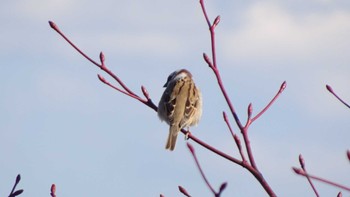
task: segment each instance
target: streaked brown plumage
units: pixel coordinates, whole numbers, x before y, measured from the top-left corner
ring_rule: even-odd
[[[166,149],[174,150],[178,134],[181,129],[187,127],[195,125],[198,123],[202,113],[202,100],[200,90],[196,87],[194,82],[192,78],[192,74],[185,69],[181,69],[170,74],[164,86],[166,88],[160,100],[158,107],[158,115],[161,120],[166,122],[169,126],[169,134],[166,145]]]

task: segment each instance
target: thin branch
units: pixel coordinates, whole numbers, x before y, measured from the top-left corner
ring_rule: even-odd
[[[49,21],[49,23],[50,27],[54,30],[63,38],[78,52],[85,58],[96,66],[98,67],[109,75],[115,80],[116,80],[118,84],[123,88],[121,89],[116,87],[111,84],[104,78],[100,75],[97,76],[100,80],[100,81],[111,87],[124,94],[140,101],[156,111],[157,111],[157,108],[155,104],[148,98],[150,97],[146,97],[146,99],[143,99],[136,94],[127,87],[120,78],[115,75],[111,70],[109,70],[105,64],[105,57],[103,53],[102,52],[100,53],[99,58],[101,63],[100,64],[95,61],[87,55],[78,47],[66,36],[65,35],[53,21]],[[145,89],[146,90],[142,85],[143,89],[142,87],[143,93]]]
[[[187,197],[191,197],[191,196],[187,191],[186,189],[181,186],[178,186],[180,192],[186,196]]]
[[[188,147],[195,161],[196,165],[199,170],[201,175],[205,182],[208,187],[214,195],[216,197],[220,197],[221,193],[226,187],[227,184],[225,183],[221,185],[219,192],[216,192],[211,185],[205,175],[204,172],[201,167],[198,160],[194,150],[193,146],[188,143],[187,142],[187,147]]]
[[[299,168],[294,167],[292,168],[295,173],[302,176],[306,177],[307,176],[311,178],[312,179],[328,184],[342,189],[350,192],[350,187],[339,184],[332,181],[330,181],[326,179],[315,176],[305,172],[305,171]]]
[[[301,167],[305,174],[308,181],[314,192],[317,197],[319,197],[318,191],[317,190],[310,178],[307,174],[306,168],[305,166],[305,162],[301,154],[299,156],[299,162]]]
[[[242,125],[238,116],[224,87],[217,65],[216,57],[215,34],[215,29],[220,21],[220,16],[217,16],[212,24],[211,24],[204,4],[204,0],[199,0],[200,4],[206,21],[209,28],[211,41],[212,62],[208,55],[204,53],[203,56],[204,60],[213,71],[216,77],[218,84],[223,95],[227,103],[235,121],[243,136],[247,152],[249,159],[251,165],[247,164],[247,162],[242,162],[242,166],[252,173],[255,177],[260,183],[267,193],[271,196],[276,196],[276,195],[271,188],[262,175],[258,170],[253,156],[248,135],[248,128],[252,122],[250,118],[251,114],[251,111],[249,112],[246,126]],[[267,110],[277,97],[272,100],[262,112],[258,114],[254,120],[260,116],[263,112]],[[251,109],[251,105],[249,108]]]
[[[21,179],[21,177],[19,173],[16,178],[15,183],[12,189],[10,195],[9,193],[9,197],[15,197],[23,193],[23,189],[22,189],[15,191],[16,188]]]
[[[350,108],[350,105],[348,104],[342,99],[334,92],[332,87],[330,85],[326,85],[327,90],[332,94],[341,102],[347,107]]]
[[[279,90],[274,97],[263,110],[250,120],[252,121],[250,122],[254,122],[257,119],[264,113],[265,113],[266,110],[270,108],[270,107],[281,94],[284,90],[285,89],[287,84],[285,80],[281,85]]]
[[[236,144],[240,154],[243,162],[245,162],[246,161],[242,148],[241,142],[239,138],[234,132],[229,122],[229,121],[225,112],[223,112],[223,117],[226,124],[227,125],[230,132]]]
[[[206,143],[196,137],[190,132],[187,131],[183,129],[182,128],[181,132],[186,135],[189,136],[187,137],[203,147],[220,156],[226,159],[243,167],[245,167],[243,162],[221,151]]]
[[[117,80],[124,90],[123,90],[112,85],[103,77],[100,75],[98,75],[99,80],[109,86],[126,95],[138,100],[139,101],[151,108],[155,111],[157,111],[157,107],[152,101],[149,96],[148,92],[144,86],[140,86],[143,93],[147,100],[142,99],[126,87],[126,85],[114,74],[108,69],[104,63],[105,58],[103,54],[104,53],[100,53],[100,57],[101,65],[97,64],[98,63],[95,64],[95,61],[90,61],[92,62],[97,66],[107,73],[115,79]],[[189,133],[188,137],[200,145],[209,150],[222,157],[242,166],[242,162],[217,149],[202,141],[193,135],[194,134]],[[77,46],[72,43],[58,28],[58,27],[54,22],[50,21],[50,26],[57,32],[69,43],[76,49],[79,49],[78,51],[81,51]],[[187,134],[188,132],[182,128],[181,132],[185,134]],[[86,56],[84,52],[80,54],[84,54],[84,58]],[[91,57],[86,59],[91,60]]]

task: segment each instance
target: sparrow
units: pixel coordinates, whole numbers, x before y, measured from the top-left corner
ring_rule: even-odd
[[[168,76],[167,81],[163,87],[166,88],[159,102],[158,107],[158,115],[161,121],[165,121],[169,126],[169,133],[165,148],[170,150],[170,152],[174,150],[178,134],[181,129],[192,126],[198,124],[202,114],[202,99],[200,90],[196,86],[192,78],[192,74],[188,70],[184,69],[179,70],[175,71]]]

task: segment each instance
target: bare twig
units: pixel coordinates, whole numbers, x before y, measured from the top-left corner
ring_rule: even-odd
[[[53,21],[49,21],[49,26],[53,29],[60,35],[78,52],[85,58],[93,64],[98,67],[109,75],[115,80],[116,80],[118,84],[123,88],[121,89],[117,87],[116,87],[111,84],[104,78],[100,75],[97,76],[100,80],[100,81],[113,88],[120,92],[137,100],[138,100],[156,111],[157,111],[157,106],[148,98],[144,99],[140,97],[128,88],[119,77],[118,77],[110,70],[109,70],[105,64],[105,57],[103,53],[101,52],[99,56],[100,62],[99,64],[87,55],[69,39],[65,35],[58,27]],[[145,89],[142,85],[142,89],[145,90]]]
[[[9,193],[9,197],[15,197],[23,193],[24,190],[22,189],[15,191],[16,188],[21,179],[21,177],[19,173],[16,178],[15,184],[14,185],[12,189],[10,195]]]
[[[54,29],[60,35],[74,48],[87,59],[95,65],[100,68],[115,79],[122,87],[122,89],[115,86],[108,82],[105,78],[100,75],[98,75],[99,80],[109,86],[126,95],[131,97],[132,98],[136,99],[154,110],[155,111],[157,111],[157,107],[152,101],[150,97],[148,92],[144,86],[141,86],[141,88],[142,92],[146,99],[141,98],[130,90],[121,80],[120,78],[116,76],[113,72],[108,69],[104,63],[105,59],[104,53],[100,53],[100,57],[101,65],[97,63],[94,61],[84,53],[65,36],[63,32],[59,30],[58,26],[53,22],[49,20],[50,27]],[[200,145],[209,150],[219,155],[224,158],[229,160],[239,165],[242,165],[242,162],[240,160],[236,159],[225,153],[213,147],[194,136],[194,135],[183,129],[180,131],[184,134],[187,134],[189,139],[191,139]]]
[[[239,149],[242,159],[242,161],[231,156],[219,150],[197,138],[186,130],[182,129],[181,132],[188,135],[188,138],[194,141],[205,148],[222,157],[245,168],[258,180],[265,190],[270,196],[276,196],[258,169],[254,160],[248,136],[248,129],[251,123],[263,114],[279,96],[285,87],[285,81],[281,86],[280,90],[268,105],[258,114],[255,117],[251,118],[252,112],[252,105],[248,105],[248,118],[245,126],[242,125],[226,91],[224,86],[218,69],[216,60],[215,37],[215,29],[220,21],[220,16],[217,16],[212,24],[211,23],[204,6],[204,1],[200,0],[201,7],[210,31],[212,56],[213,61],[205,54],[203,55],[205,60],[214,73],[217,79],[220,88],[228,105],[237,125],[243,136],[250,164],[248,163],[244,156],[241,143],[237,135],[233,133],[233,131],[226,117],[225,121],[228,126]],[[110,83],[102,76],[98,75],[99,80],[105,84],[122,93],[141,102],[156,111],[157,111],[157,106],[152,101],[147,90],[144,86],[141,86],[142,93],[145,98],[142,98],[129,89],[118,76],[117,76],[110,70],[109,70],[105,64],[105,56],[101,51],[99,58],[101,63],[98,63],[88,56],[63,34],[55,23],[49,20],[50,27],[58,33],[76,50],[84,57],[93,64],[98,67],[113,78],[120,86],[120,88]],[[223,184],[220,188],[225,188],[226,184]]]
[[[215,18],[213,23],[211,23],[204,5],[204,0],[199,0],[200,5],[207,24],[210,32],[211,44],[211,51],[212,61],[206,53],[202,54],[205,61],[214,73],[218,83],[220,89],[224,97],[234,119],[243,136],[244,141],[247,153],[249,159],[249,163],[247,163],[240,148],[241,147],[240,142],[233,132],[231,127],[227,120],[226,113],[224,116],[225,121],[228,126],[230,131],[234,138],[240,152],[243,161],[241,165],[253,174],[263,187],[267,193],[271,196],[277,196],[272,189],[266,181],[258,169],[253,155],[248,134],[248,129],[252,122],[253,122],[258,118],[271,106],[286,87],[286,82],[283,82],[278,92],[275,96],[263,110],[255,116],[256,117],[251,118],[252,112],[252,106],[253,105],[249,104],[248,109],[248,116],[246,125],[244,127],[242,124],[228,95],[223,84],[219,70],[217,64],[216,57],[215,34],[215,29],[220,21],[220,15]]]
[[[216,197],[220,197],[220,196],[222,192],[226,187],[227,183],[223,183],[220,187],[219,192],[216,192],[211,185],[205,175],[204,172],[201,167],[198,160],[194,150],[193,146],[188,143],[187,144],[187,145],[195,161],[196,165],[199,170],[202,177],[209,188],[214,195]]]
[[[305,165],[305,162],[301,154],[299,156],[299,162],[301,167],[305,174],[308,181],[314,192],[317,197],[319,197],[319,196],[318,192],[313,183],[311,180],[312,179],[308,176]]]
[[[234,132],[230,124],[226,114],[227,113],[223,112],[223,117],[225,122],[228,127],[231,134],[236,144],[240,154],[243,162],[246,162],[246,159],[242,149],[242,147],[240,139]]]
[[[340,188],[347,191],[350,191],[350,187],[345,186],[326,179],[315,176],[305,172],[305,171],[299,168],[294,167],[292,168],[295,173],[302,176],[306,177],[307,176],[312,179],[317,180],[330,185]]]
[[[187,197],[191,197],[191,196],[187,191],[186,189],[181,186],[178,186],[180,192],[186,196]]]
[[[348,104],[335,93],[333,89],[330,85],[326,85],[327,90],[332,94],[341,102],[346,106],[349,108],[350,108],[350,105]]]
[[[272,105],[285,89],[287,85],[286,81],[284,81],[281,85],[279,90],[274,97],[263,110],[250,120],[252,121],[250,122],[253,122],[257,119],[264,113],[266,112],[268,108]]]

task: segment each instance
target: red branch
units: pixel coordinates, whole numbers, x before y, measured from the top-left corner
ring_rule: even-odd
[[[49,24],[52,29],[53,29],[60,35],[78,52],[85,58],[93,64],[98,67],[109,75],[115,80],[116,80],[118,84],[122,87],[122,89],[112,85],[104,78],[100,75],[97,75],[101,82],[102,82],[120,92],[137,100],[138,100],[156,111],[157,111],[157,107],[145,94],[145,92],[147,92],[146,88],[142,86],[142,90],[146,98],[147,99],[144,99],[140,97],[132,91],[123,83],[121,79],[114,74],[111,70],[109,70],[105,64],[105,57],[103,53],[101,52],[99,56],[100,62],[99,64],[87,55],[63,34],[55,23],[49,20]]]
[[[317,196],[319,196],[311,180],[312,179],[320,181],[333,186],[349,191],[350,191],[350,187],[345,186],[326,179],[315,176],[308,173],[307,172],[305,168],[305,162],[302,156],[303,155],[299,155],[299,162],[301,166],[301,169],[299,168],[294,167],[292,168],[296,174],[303,176],[307,178],[314,191]],[[350,161],[350,152],[348,149],[347,154],[347,156]],[[339,192],[338,196],[342,196],[341,192]]]
[[[219,192],[216,192],[211,185],[205,175],[204,172],[201,167],[198,160],[196,155],[195,152],[194,148],[191,144],[187,143],[187,146],[191,153],[195,161],[196,165],[199,170],[202,177],[209,188],[215,197],[220,197],[223,190],[226,188],[227,184],[228,183],[223,183],[220,187]]]
[[[350,105],[348,104],[342,99],[334,92],[332,87],[330,85],[326,85],[327,90],[332,94],[341,102],[346,106],[349,108],[350,108]]]
[[[311,182],[311,178],[308,176],[305,165],[305,162],[301,154],[299,156],[299,162],[302,169],[305,174],[306,177],[316,196],[319,197],[319,195],[316,188],[315,187],[312,181]]]
[[[213,71],[217,79],[219,86],[228,105],[235,121],[243,136],[244,141],[249,159],[249,164],[244,156],[240,140],[236,134],[234,134],[226,116],[224,117],[225,121],[228,126],[241,154],[242,160],[237,159],[215,148],[199,139],[184,129],[181,130],[182,133],[187,134],[188,138],[214,153],[232,162],[245,168],[258,180],[265,190],[270,196],[276,196],[275,194],[258,169],[254,160],[248,136],[248,127],[269,108],[286,87],[286,82],[283,82],[278,92],[266,107],[259,113],[255,117],[251,118],[252,112],[252,105],[248,105],[248,115],[247,122],[245,126],[242,125],[226,91],[221,78],[217,65],[216,60],[215,37],[215,29],[220,21],[220,16],[217,16],[212,24],[211,24],[204,6],[204,1],[200,0],[201,7],[210,31],[212,56],[213,62],[204,52],[204,59],[209,66]],[[88,56],[74,44],[63,34],[55,23],[49,20],[50,27],[56,31],[59,34],[78,52],[89,61],[109,75],[121,86],[119,87],[113,85],[100,75],[98,75],[99,80],[105,84],[122,93],[141,102],[156,111],[157,111],[157,106],[152,101],[147,90],[144,86],[140,87],[145,98],[142,98],[129,89],[122,81],[119,77],[118,77],[110,70],[109,70],[105,64],[105,56],[101,51],[99,58],[101,63],[98,63]],[[226,187],[226,184],[222,184],[220,191]]]
[[[234,134],[232,129],[228,121],[226,114],[224,112],[224,119],[237,145],[240,152],[242,159],[242,163],[238,164],[250,171],[260,183],[267,193],[271,196],[277,196],[272,189],[266,181],[258,169],[254,158],[248,135],[248,130],[249,126],[265,112],[275,101],[283,91],[286,87],[286,82],[283,82],[279,90],[275,96],[262,111],[255,116],[256,117],[251,118],[252,112],[252,104],[249,104],[248,109],[248,116],[247,121],[245,126],[243,126],[228,95],[223,84],[216,60],[215,32],[215,28],[216,28],[220,21],[220,15],[215,18],[213,23],[211,23],[204,5],[204,0],[199,1],[204,16],[207,24],[209,28],[211,43],[211,51],[212,61],[206,53],[202,54],[205,61],[214,73],[218,83],[220,89],[224,97],[234,119],[243,136],[243,138],[245,145],[250,164],[245,160],[244,155],[240,147],[241,147],[240,141],[238,137]]]
[[[186,196],[187,197],[191,197],[191,196],[187,191],[186,189],[181,186],[178,186],[180,192]]]
[[[318,177],[305,172],[304,170],[299,168],[294,167],[292,168],[295,173],[302,176],[311,178],[312,179],[317,180],[324,183],[337,187],[350,192],[350,187],[345,186],[328,180],[323,178]]]

